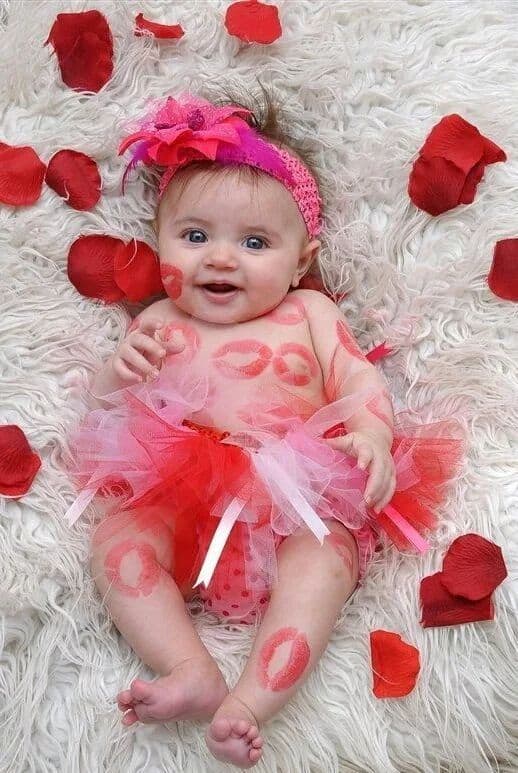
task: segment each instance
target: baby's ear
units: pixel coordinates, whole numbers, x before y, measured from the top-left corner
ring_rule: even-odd
[[[299,260],[297,269],[292,285],[293,287],[297,287],[302,277],[307,273],[317,257],[322,243],[318,239],[313,239],[303,248]]]

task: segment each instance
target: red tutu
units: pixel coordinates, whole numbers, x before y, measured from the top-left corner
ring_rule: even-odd
[[[277,572],[276,550],[284,538],[305,525],[321,543],[329,532],[324,521],[336,518],[354,534],[359,548],[361,580],[373,555],[380,533],[385,533],[399,549],[416,548],[421,552],[429,547],[422,534],[436,526],[436,511],[444,496],[445,484],[455,478],[464,450],[464,435],[460,424],[453,419],[428,425],[415,425],[396,414],[392,453],[396,470],[396,491],[389,505],[378,515],[364,504],[363,495],[369,472],[358,469],[355,458],[331,448],[323,436],[331,427],[346,420],[377,394],[372,390],[344,397],[316,411],[308,420],[273,409],[256,415],[254,424],[247,432],[229,433],[198,425],[190,418],[208,404],[208,380],[194,380],[186,374],[165,367],[156,381],[126,388],[104,397],[110,407],[92,411],[69,439],[70,455],[68,469],[81,492],[66,516],[72,524],[96,493],[119,493],[94,535],[94,543],[102,543],[131,522],[138,532],[151,530],[169,539],[173,557],[173,577],[182,591],[196,586],[208,608],[227,619],[252,622],[268,600]]]

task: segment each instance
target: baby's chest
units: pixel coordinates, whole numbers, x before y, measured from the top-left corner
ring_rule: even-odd
[[[271,315],[232,326],[207,327],[193,319],[174,319],[165,325],[165,337],[184,347],[181,352],[168,355],[168,361],[190,369],[194,376],[201,375],[208,376],[211,386],[210,415],[215,425],[228,430],[240,428],[248,422],[244,419],[256,405],[269,403],[319,407],[324,401],[322,372],[314,352],[307,319],[299,319],[289,308],[277,317]]]

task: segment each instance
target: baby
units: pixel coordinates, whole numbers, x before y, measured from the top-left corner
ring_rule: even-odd
[[[128,335],[91,384],[100,409],[93,411],[88,430],[97,454],[96,488],[119,476],[132,496],[102,521],[92,542],[91,572],[115,624],[139,657],[160,676],[153,682],[137,679],[117,696],[125,725],[183,719],[210,720],[205,740],[215,758],[249,768],[262,757],[262,725],[278,713],[309,676],[324,651],[337,618],[364,573],[376,543],[375,518],[390,502],[396,489],[396,466],[392,455],[393,413],[383,378],[360,351],[339,308],[321,292],[300,288],[301,280],[317,259],[320,247],[321,201],[315,178],[299,154],[263,134],[253,113],[237,105],[218,106],[185,94],[160,103],[120,149],[137,144],[133,161],[164,167],[156,223],[161,274],[167,297],[152,304],[135,319]],[[255,641],[240,679],[231,690],[197,633],[184,603],[199,592],[206,608],[225,620],[257,624]],[[122,462],[109,467],[118,452]]]

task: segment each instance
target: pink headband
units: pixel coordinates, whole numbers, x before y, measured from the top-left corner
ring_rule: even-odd
[[[152,110],[133,126],[138,130],[120,143],[119,156],[131,145],[138,143],[132,152],[132,158],[124,173],[123,186],[128,172],[140,162],[149,165],[158,165],[166,167],[160,181],[159,192],[160,198],[171,179],[178,170],[194,160],[212,160],[224,165],[244,164],[261,170],[278,180],[288,189],[297,204],[305,223],[310,238],[317,236],[322,230],[321,213],[321,200],[316,181],[304,164],[284,149],[280,149],[263,138],[245,119],[253,113],[238,106],[218,107],[203,99],[189,94],[185,94],[176,99],[169,97],[164,101],[155,101]]]

